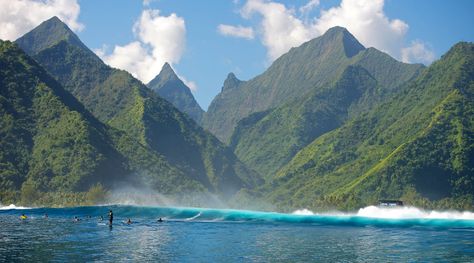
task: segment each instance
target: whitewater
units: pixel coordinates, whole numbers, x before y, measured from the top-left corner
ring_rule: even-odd
[[[352,213],[345,213],[336,211],[316,213],[306,209],[297,210],[292,213],[269,212],[229,209],[119,205],[55,208],[38,207],[32,208],[9,205],[0,207],[0,261],[99,261],[103,262],[132,261],[193,262],[278,262],[283,261],[298,262],[319,261],[362,262],[453,261],[474,262],[474,213],[469,211],[431,211],[408,206],[389,208],[373,206],[364,207]],[[114,212],[114,223],[110,227],[106,222],[109,209]],[[28,216],[26,220],[19,220],[21,214]],[[124,223],[130,218],[133,223],[129,225]],[[80,221],[74,222],[73,217],[78,217]],[[161,217],[165,222],[156,222]]]

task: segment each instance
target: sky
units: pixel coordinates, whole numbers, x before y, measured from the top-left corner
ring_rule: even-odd
[[[52,16],[57,16],[67,24],[89,48],[111,66],[127,70],[146,84],[159,73],[163,64],[169,62],[178,75],[190,88],[201,107],[206,110],[212,100],[219,92],[228,73],[233,72],[240,80],[248,80],[264,72],[274,60],[290,49],[321,35],[332,26],[345,26],[365,47],[374,47],[401,61],[428,65],[445,53],[451,46],[460,41],[474,42],[474,1],[470,0],[255,0],[205,0],[199,1],[179,0],[0,0],[0,39],[14,40]]]

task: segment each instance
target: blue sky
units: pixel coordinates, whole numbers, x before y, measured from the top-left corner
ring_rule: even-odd
[[[131,0],[127,1],[105,0],[63,0],[48,0],[41,2],[34,0],[24,0],[30,4],[21,15],[14,12],[16,1],[0,0],[0,38],[12,40],[33,27],[38,22],[30,17],[40,20],[47,16],[57,15],[75,31],[85,44],[113,66],[126,69],[146,82],[160,71],[163,61],[170,61],[174,69],[193,89],[193,94],[205,110],[220,89],[225,78],[229,72],[234,72],[239,79],[247,80],[263,72],[274,59],[289,49],[323,33],[327,28],[337,25],[346,27],[366,46],[374,46],[401,60],[428,64],[442,55],[454,44],[460,41],[474,41],[474,1],[468,0],[447,1],[435,0],[299,0],[292,1],[286,0],[218,0],[200,1],[178,0]],[[5,23],[14,24],[13,30],[7,31]]]

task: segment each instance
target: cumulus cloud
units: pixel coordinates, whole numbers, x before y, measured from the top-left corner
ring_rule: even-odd
[[[106,63],[114,67],[126,70],[146,84],[157,75],[165,62],[172,64],[178,63],[182,56],[185,48],[186,40],[186,30],[184,18],[178,16],[174,13],[168,16],[162,16],[159,10],[148,9],[143,11],[141,15],[134,25],[133,30],[136,40],[122,46],[118,45],[114,47],[111,54],[107,54],[106,48],[95,50],[96,54],[100,56]],[[195,83],[189,81],[190,85],[196,87]]]
[[[431,48],[426,45],[426,44],[419,40],[411,41],[411,45],[402,49],[402,61],[406,63],[421,62],[427,64],[429,64],[434,61],[435,57],[435,55]]]
[[[364,45],[368,47],[375,47],[392,55],[399,58],[405,35],[408,29],[408,25],[404,21],[397,19],[389,19],[383,11],[384,4],[384,0],[343,0],[339,6],[323,11],[320,17],[316,20],[315,25],[316,29],[320,32],[324,32],[328,29],[335,26],[341,26],[345,27]]]
[[[259,30],[263,45],[268,49],[268,56],[272,61],[289,50],[292,47],[297,46],[306,41],[318,35],[318,33],[310,26],[304,24],[302,20],[296,17],[294,9],[287,9],[282,3],[271,2],[260,0],[248,0],[241,10],[242,17],[249,19],[254,14],[258,14],[262,16]]]
[[[399,19],[391,19],[384,12],[384,0],[342,0],[339,5],[325,10],[321,10],[320,15],[307,19],[308,13],[319,5],[319,0],[310,0],[298,9],[300,14],[291,8],[287,8],[284,4],[266,0],[247,0],[240,11],[243,18],[249,19],[256,14],[260,16],[257,34],[263,44],[267,49],[268,58],[272,61],[290,49],[322,34],[330,28],[336,26],[341,26],[347,28],[365,47],[374,47],[388,53],[398,59],[403,59],[404,53],[414,62],[426,62],[426,58],[430,58],[429,52],[421,54],[420,46],[412,43],[410,47],[405,47],[405,36],[409,27],[407,23]],[[416,56],[414,52],[418,52]]]
[[[9,40],[15,40],[32,29],[37,26],[42,22],[54,16],[58,17],[69,26],[72,30],[79,31],[83,29],[84,25],[77,21],[80,11],[80,7],[76,0],[24,0],[18,1],[4,0],[0,0],[0,39]]]
[[[218,32],[223,35],[226,36],[231,36],[236,37],[249,39],[253,39],[254,37],[254,32],[252,28],[251,27],[235,26],[220,24],[218,27]]]

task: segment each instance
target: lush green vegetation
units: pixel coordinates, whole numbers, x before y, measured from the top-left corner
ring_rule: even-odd
[[[278,204],[280,208],[297,207],[335,207],[348,209],[376,203],[379,198],[400,198],[412,203],[428,207],[473,209],[474,176],[474,99],[474,44],[460,43],[455,46],[445,55],[422,73],[420,77],[403,87],[400,93],[387,102],[345,124],[341,127],[319,137],[301,151],[284,167],[277,173],[277,177],[265,186],[266,197],[269,202]]]
[[[160,73],[152,80],[147,84],[148,87],[158,93],[162,97],[173,104],[176,108],[183,112],[187,114],[199,124],[203,116],[204,112],[194,98],[190,90],[176,74],[168,63],[165,63]]]
[[[108,67],[91,51],[84,46],[68,40],[78,38],[60,21],[52,18],[16,41],[25,50],[34,50],[30,54],[60,83],[69,91],[96,117],[101,121],[125,133],[142,144],[147,150],[151,150],[153,154],[164,158],[161,164],[168,164],[164,174],[168,173],[167,182],[176,182],[175,189],[195,187],[192,182],[197,182],[208,191],[226,196],[231,195],[243,187],[253,187],[259,179],[256,173],[249,169],[236,158],[232,151],[203,129],[190,118],[126,72]],[[36,41],[41,41],[40,35],[52,35],[57,36],[56,42],[51,40],[49,45],[41,49],[28,47]],[[169,66],[163,72],[163,80],[172,81],[174,73]],[[153,158],[138,155],[131,159],[145,163],[153,163]],[[121,153],[134,154],[122,141],[117,150]],[[57,32],[49,32],[58,28],[67,28],[59,36]],[[162,190],[161,183],[156,182],[152,184]],[[48,25],[58,23],[62,25]],[[188,91],[187,87],[180,87]],[[137,145],[134,150],[139,150]]]
[[[202,184],[184,175],[182,171],[169,164],[164,157],[144,146],[124,133],[103,124],[94,117],[70,94],[41,67],[14,44],[1,41],[0,46],[0,139],[0,181],[1,203],[12,201],[20,202],[24,204],[71,204],[75,202],[84,204],[99,200],[98,193],[103,187],[111,189],[116,183],[125,183],[137,186],[145,185],[165,194],[206,191]],[[64,202],[56,199],[64,197]]]
[[[312,92],[318,89],[324,89],[334,84],[349,65],[360,65],[374,77],[385,90],[389,91],[418,75],[423,67],[422,65],[410,65],[399,62],[387,55],[372,48],[366,49],[344,28],[336,27],[329,30],[322,36],[307,42],[298,47],[294,48],[279,58],[262,74],[248,81],[228,86],[234,88],[229,88],[225,85],[221,92],[213,101],[203,119],[203,126],[211,131],[223,142],[228,142],[238,122],[253,113],[274,109],[294,100],[303,100]]]
[[[295,100],[267,113],[256,113],[242,120],[237,126],[231,141],[231,146],[242,161],[269,179],[300,150],[316,138],[342,125],[349,117],[359,113],[375,104],[381,99],[377,87],[377,82],[366,70],[359,66],[349,66],[343,73],[336,83],[325,89],[317,89],[303,99]],[[260,114],[265,116],[257,118]]]

